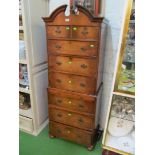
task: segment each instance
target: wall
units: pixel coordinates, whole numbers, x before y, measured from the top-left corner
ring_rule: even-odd
[[[104,71],[103,80],[104,86],[102,100],[101,111],[100,124],[102,128],[104,128],[108,105],[109,103],[109,99],[111,91],[113,78],[114,72],[114,68],[118,51],[118,48],[119,42],[121,38],[122,24],[124,18],[126,3],[127,5],[127,0],[102,0],[101,5],[101,12],[100,16],[104,16],[105,18],[109,20],[106,43],[106,47],[104,59]],[[64,4],[68,4],[68,0],[49,0],[49,12],[50,14],[53,10],[59,6]]]
[[[104,1],[102,4],[102,8],[105,8],[105,10],[102,10],[101,15],[102,16],[104,15],[105,18],[108,19],[109,22],[107,32],[106,47],[104,61],[104,67],[103,80],[104,86],[102,99],[101,112],[100,125],[101,123],[102,128],[104,128],[107,112],[108,107],[109,103],[110,96],[112,88],[113,79],[115,67],[115,65],[119,50],[118,48],[121,40],[121,34],[123,26],[123,21],[125,14],[125,10],[128,0],[104,0]]]
[[[58,7],[65,4],[68,4],[70,0],[49,0],[49,13],[50,15],[52,11],[53,11]]]

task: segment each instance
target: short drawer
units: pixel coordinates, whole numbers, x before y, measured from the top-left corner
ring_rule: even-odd
[[[19,128],[28,132],[33,132],[33,123],[32,119],[26,117],[20,116],[19,117]]]
[[[72,73],[85,75],[92,76],[96,76],[97,72],[97,60],[94,58],[90,59],[78,58],[74,57],[70,57],[58,56],[50,55],[49,58],[49,66],[50,68],[48,69],[52,69],[54,70],[67,72]]]
[[[68,111],[53,107],[49,107],[49,119],[54,121],[68,125],[69,125],[83,129],[85,129],[90,130],[95,128],[94,121],[95,121],[93,116],[89,115],[82,115],[78,113]]]
[[[51,88],[55,88],[59,89],[68,90],[75,92],[77,92],[87,94],[91,94],[95,95],[96,91],[96,79],[94,78],[82,76],[75,75],[69,74],[60,73],[51,71],[49,71],[49,85]]]
[[[96,106],[96,97],[88,96],[90,95],[85,95],[77,93],[70,92],[64,91],[60,90],[62,89],[57,90],[49,88],[48,89],[48,101],[49,105],[53,105],[57,106],[70,110],[74,110],[88,113],[93,114],[95,114]]]
[[[47,34],[47,38],[50,38],[48,39],[53,38],[66,38],[70,37],[70,26],[47,26],[47,30],[46,28]]]
[[[97,56],[98,46],[98,42],[92,42],[76,41],[72,41],[56,40],[48,40],[48,53],[65,54],[75,55],[84,56]]]
[[[49,133],[53,136],[59,137],[68,140],[81,144],[88,146],[92,145],[93,141],[94,134],[92,133],[94,132],[91,132],[79,129],[58,123],[52,121],[52,122],[49,123]]]
[[[93,39],[98,40],[99,38],[99,32],[100,34],[99,29],[101,28],[97,27],[90,27],[86,26],[88,27],[84,26],[72,26],[72,38],[87,39]]]

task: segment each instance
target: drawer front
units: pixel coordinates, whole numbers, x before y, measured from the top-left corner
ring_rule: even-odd
[[[62,138],[73,141],[80,144],[86,145],[88,146],[92,144],[93,134],[93,132],[88,132],[83,130],[68,126],[60,124],[61,123],[51,122],[50,121],[49,126],[50,134],[54,136]]]
[[[97,42],[87,42],[73,41],[53,40],[48,40],[48,53],[65,54],[75,55],[84,56],[97,56],[98,44]]]
[[[32,119],[21,116],[19,116],[19,128],[28,132],[33,132],[33,124]]]
[[[97,64],[96,59],[88,59],[68,57],[55,56],[51,55],[50,57],[49,55],[49,67],[54,70],[67,72],[72,73],[85,75],[92,76],[96,76],[97,72]]]
[[[69,125],[80,128],[85,129],[94,129],[94,119],[92,117],[88,116],[81,115],[73,112],[68,111],[60,110],[50,107],[49,110],[49,118],[52,122],[52,120],[54,121],[68,125]]]
[[[68,109],[69,110],[74,110],[88,113],[95,114],[96,105],[95,98],[94,101],[90,100],[92,101],[85,100],[85,99],[81,97],[82,98],[78,97],[78,99],[75,95],[63,93],[59,92],[59,94],[51,93],[53,92],[48,91],[48,101],[49,105],[53,105]]]
[[[73,91],[81,93],[90,94],[95,94],[96,83],[96,79],[88,77],[74,75],[70,74],[66,74],[54,72],[49,72],[49,83],[50,87],[60,89]]]
[[[84,27],[80,26],[82,27],[77,26],[73,26],[72,29],[72,38],[87,39],[93,39],[98,40],[99,38],[99,27]]]
[[[63,38],[70,37],[70,26],[47,26],[47,38]]]

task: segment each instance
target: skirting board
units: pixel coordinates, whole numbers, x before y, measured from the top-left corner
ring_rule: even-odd
[[[44,122],[36,132],[34,132],[35,137],[36,136],[48,125],[49,121],[48,117],[46,121],[44,121]]]
[[[44,122],[37,131],[31,132],[28,131],[23,129],[20,129],[20,131],[22,131],[32,135],[36,136],[48,125],[49,121],[49,119],[48,119],[45,121]]]

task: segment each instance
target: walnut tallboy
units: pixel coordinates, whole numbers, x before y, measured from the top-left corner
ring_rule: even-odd
[[[90,149],[92,149],[96,138],[97,130],[99,126],[99,112],[101,95],[102,91],[103,61],[103,55],[105,43],[104,39],[105,35],[105,29],[106,25],[101,17],[94,17],[84,8],[78,5],[79,14],[75,15],[72,10],[70,16],[65,16],[66,5],[62,5],[57,9],[48,17],[43,18],[46,25],[47,46],[48,52],[48,68],[49,86],[48,90],[49,116],[50,123],[49,124],[49,133],[51,137],[59,137],[76,142],[77,143],[85,145]],[[104,30],[101,32],[102,26]],[[102,43],[100,42],[102,37]]]

